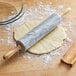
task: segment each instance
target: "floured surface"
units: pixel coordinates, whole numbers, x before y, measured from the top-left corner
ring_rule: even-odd
[[[32,54],[27,52],[23,53],[23,54],[22,56],[20,52],[20,54],[18,53],[14,56],[10,60],[6,61],[6,63],[3,62],[3,64],[0,63],[0,76],[18,76],[16,75],[21,76],[75,76],[76,74],[76,63],[72,68],[68,66],[67,65],[60,62],[60,59],[66,50],[64,49],[69,46],[67,45],[66,44],[65,42],[65,47],[61,47],[60,51],[58,50],[52,51],[50,55],[48,54],[43,55],[35,55],[35,56]],[[66,21],[66,25],[64,22],[64,26],[62,27],[65,27],[66,31],[66,33],[69,29],[69,27],[67,23],[69,21],[71,21],[73,23],[72,28],[74,24],[74,28],[75,27],[73,30],[75,29],[76,30],[76,19],[73,18],[76,16],[76,12],[75,10],[76,6],[75,2],[76,4],[76,0],[68,0],[70,1],[66,0],[25,0],[26,1],[25,4],[26,6],[26,4],[30,6],[31,7],[35,4],[41,1],[42,1],[46,4],[45,5],[48,3],[50,3],[50,1],[52,1],[52,3],[54,6],[59,5],[63,5],[65,7],[70,7],[72,8],[71,12],[64,17],[64,20]],[[3,46],[4,50],[5,51],[1,50],[0,51],[0,59],[7,51],[5,47],[6,46]],[[6,0],[9,1],[14,1],[15,5],[18,1],[19,0]],[[71,35],[70,38],[73,37],[73,34],[70,32],[67,33],[70,35]],[[74,38],[76,41],[76,35],[74,35]],[[15,25],[19,26],[17,25],[21,23],[18,23],[16,24]],[[30,25],[28,28],[30,29],[31,29]],[[39,56],[41,57],[39,58],[38,56]],[[43,12],[42,14],[44,15]],[[26,30],[29,31],[28,29]],[[60,6],[59,8],[61,8]],[[21,19],[20,21],[22,21]],[[68,28],[68,30],[66,29]],[[66,27],[67,25],[67,28]],[[9,47],[8,48],[9,50]],[[0,61],[1,62],[3,61]]]
[[[66,35],[65,31],[63,27],[59,25],[57,28],[50,33],[44,38],[41,40],[35,45],[28,50],[28,51],[32,53],[39,54],[47,53],[53,50],[54,50],[62,45],[64,38],[65,40],[67,36]],[[26,33],[40,23],[39,21],[32,21],[31,23],[31,21],[27,23],[26,24],[21,26],[15,30],[15,36],[16,40],[17,40],[23,36],[24,36],[25,32]]]

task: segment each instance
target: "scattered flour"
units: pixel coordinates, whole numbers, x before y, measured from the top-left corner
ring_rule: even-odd
[[[61,10],[65,7],[63,5],[59,5],[54,8],[57,10]]]
[[[0,43],[6,43],[8,45],[12,44],[11,45],[14,43],[12,36],[13,35],[11,31],[11,26],[7,25],[8,26],[0,26],[2,27],[2,31],[1,32],[3,33],[1,37],[0,35]],[[6,35],[6,37],[2,36],[5,35]],[[16,46],[16,45],[15,44],[15,46]]]
[[[73,29],[73,24],[70,20],[67,24],[69,31],[70,32],[74,35],[75,35],[75,31]]]

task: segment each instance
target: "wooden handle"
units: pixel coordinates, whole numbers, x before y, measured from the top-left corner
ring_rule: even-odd
[[[64,10],[65,11],[61,13],[61,17],[62,17],[68,13],[70,12],[71,8],[68,8]]]
[[[66,53],[62,58],[62,61],[68,64],[72,64],[71,65],[75,63],[76,59],[76,43],[75,41]]]
[[[22,48],[21,47],[19,44],[17,47],[4,55],[3,58],[5,60],[9,59],[11,57]]]

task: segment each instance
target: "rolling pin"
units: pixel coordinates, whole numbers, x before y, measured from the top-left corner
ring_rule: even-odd
[[[64,55],[61,60],[66,63],[72,65],[75,63],[76,59],[76,40],[70,47],[66,53]]]
[[[63,13],[60,15],[59,15],[56,13],[54,13],[49,17],[37,26],[31,30],[31,31],[26,34],[21,38],[17,41],[17,45],[18,44],[16,48],[10,51],[2,57],[4,58],[2,59],[6,60],[10,58],[12,56],[17,52],[20,50],[22,50],[24,47],[25,51],[35,44],[36,43],[45,36],[56,28],[59,23],[60,25],[61,19],[61,17],[68,13],[70,10],[70,8],[67,9],[63,12],[65,13]]]

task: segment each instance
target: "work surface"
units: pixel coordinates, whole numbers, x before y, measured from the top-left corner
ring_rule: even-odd
[[[75,76],[76,74],[76,64],[73,65],[73,67],[71,67],[65,64],[60,62],[60,58],[57,58],[56,62],[52,62],[51,64],[51,62],[47,64],[40,64],[42,63],[38,60],[33,58],[34,59],[26,59],[24,58],[20,55],[17,54],[13,57],[15,58],[12,58],[5,62],[1,61],[0,62],[0,76],[18,76],[16,75],[21,76]],[[73,27],[75,31],[76,28],[74,28],[76,25],[75,26],[76,22],[76,10],[75,12],[76,6],[76,0],[24,0],[24,4],[27,4],[28,6],[29,7],[34,6],[32,5],[36,3],[34,2],[38,3],[36,2],[42,1],[44,3],[52,2],[52,5],[55,6],[59,4],[61,4],[65,6],[66,7],[70,7],[72,8],[71,12],[67,15],[65,16],[66,18],[67,20],[67,18],[73,22],[74,27]],[[0,53],[0,57],[1,57],[7,52],[5,51],[3,52],[2,50]],[[76,40],[76,36],[74,36],[72,37],[74,41]],[[2,47],[6,50],[7,50],[6,47]],[[15,5],[17,2],[17,0],[15,0]],[[14,1],[12,0],[6,0],[9,1]]]

